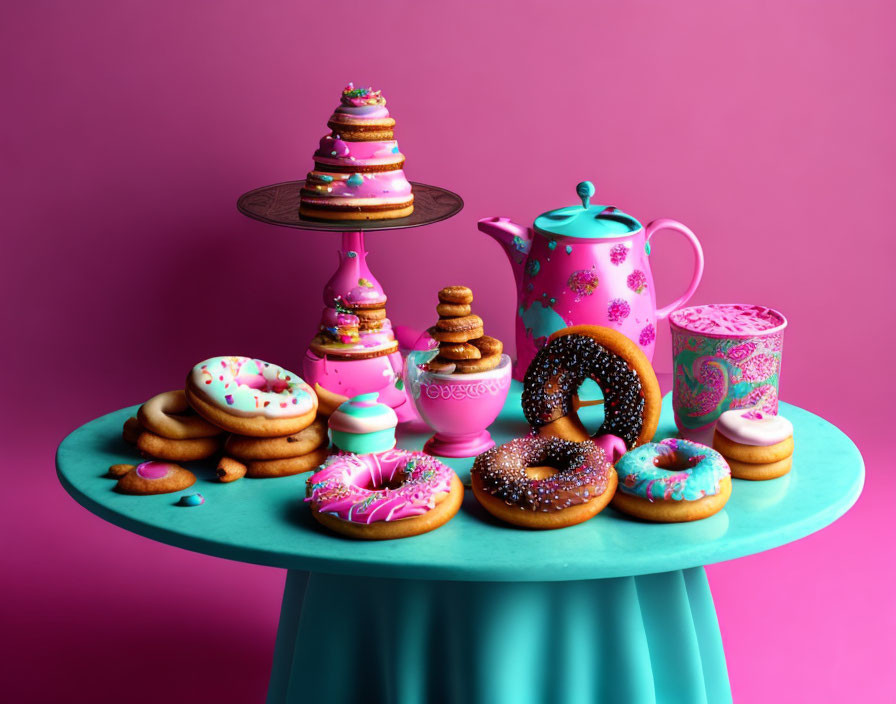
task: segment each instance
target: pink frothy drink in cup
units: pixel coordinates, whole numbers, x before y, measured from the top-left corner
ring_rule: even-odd
[[[709,444],[716,421],[722,412],[731,409],[753,407],[770,414],[777,414],[783,332],[788,322],[780,312],[763,306],[743,304],[710,304],[684,308],[673,312],[669,318],[672,335],[674,380],[672,402],[676,425],[682,437]]]

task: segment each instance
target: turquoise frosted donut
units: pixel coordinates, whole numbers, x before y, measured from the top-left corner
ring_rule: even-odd
[[[194,366],[189,378],[196,390],[200,391],[206,400],[226,412],[239,415],[260,415],[271,419],[292,417],[308,413],[317,407],[316,397],[310,386],[297,375],[274,364],[246,357],[234,356],[222,356],[208,359]]]
[[[704,445],[681,439],[667,439],[657,443],[652,442],[640,446],[626,453],[615,465],[619,479],[618,491],[652,501],[660,500],[671,501],[694,501],[704,497],[719,494],[722,479],[730,476],[729,466],[720,453]]]

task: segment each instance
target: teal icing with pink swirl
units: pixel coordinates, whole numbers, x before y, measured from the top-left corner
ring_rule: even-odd
[[[615,465],[619,480],[619,490],[624,493],[640,497],[652,502],[657,500],[674,501],[692,501],[719,493],[722,479],[730,476],[730,468],[721,454],[709,447],[690,441],[672,438],[656,443],[646,443],[626,453]],[[684,469],[664,469],[661,464],[673,465],[684,465]]]
[[[362,455],[346,453],[330,457],[323,467],[307,480],[308,495],[305,500],[318,512],[329,514],[350,522],[366,524],[382,521],[393,521],[421,515],[435,508],[437,495],[450,492],[454,471],[428,454],[397,449],[393,449],[381,453]]]

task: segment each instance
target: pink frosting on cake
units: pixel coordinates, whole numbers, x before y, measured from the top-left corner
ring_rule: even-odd
[[[346,160],[357,166],[375,166],[399,163],[405,158],[399,151],[396,140],[353,142],[346,141],[340,138],[327,135],[320,140],[319,148],[314,154],[315,161],[321,164],[336,165],[340,166],[345,165]]]
[[[326,204],[338,199],[345,205],[365,205],[381,203],[403,203],[411,196],[411,187],[402,169],[362,174],[356,174],[313,171],[309,173],[305,188],[316,191],[315,195],[302,193],[302,202]]]
[[[355,89],[350,83],[343,92],[341,102],[330,119],[329,125],[333,131],[320,139],[319,146],[314,153],[314,170],[310,171],[301,192],[301,204],[307,208],[346,210],[390,210],[389,206],[409,206],[413,200],[412,188],[402,168],[405,158],[394,139],[368,140],[363,136],[390,136],[394,120],[390,117],[381,93],[370,88]],[[373,135],[369,129],[382,130],[385,134]],[[368,131],[358,135],[357,126],[365,127]]]
[[[745,304],[707,304],[707,305],[687,307],[674,311],[670,316],[670,322],[686,331],[717,336],[727,336],[746,337],[766,333],[787,324],[783,315],[773,309],[761,306]]]
[[[355,326],[359,325],[359,317],[353,314],[342,312],[334,308],[328,307],[324,309],[321,320],[321,325],[328,327]]]

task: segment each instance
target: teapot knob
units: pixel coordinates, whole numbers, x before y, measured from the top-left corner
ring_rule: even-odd
[[[595,188],[592,182],[588,181],[583,181],[576,185],[576,193],[582,201],[583,208],[587,209],[590,205],[590,198],[595,194]]]

